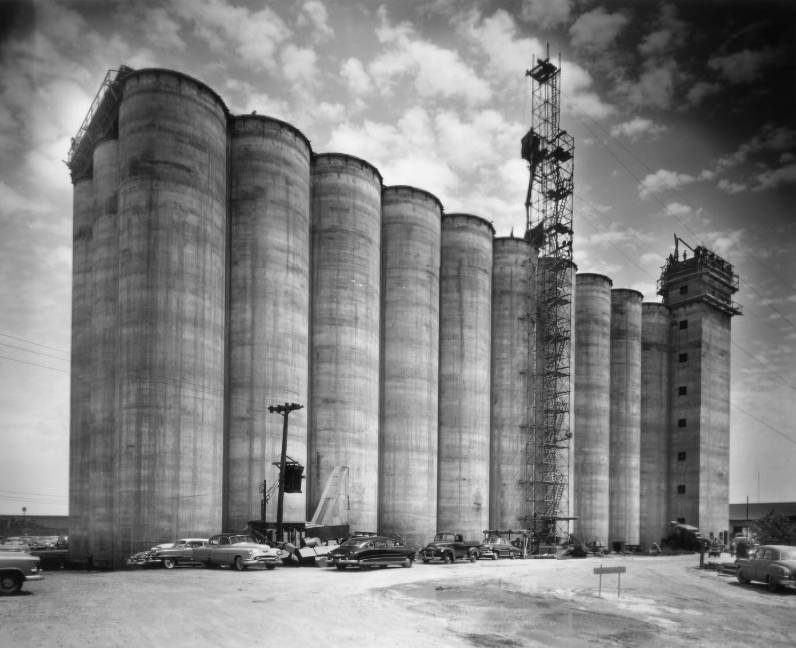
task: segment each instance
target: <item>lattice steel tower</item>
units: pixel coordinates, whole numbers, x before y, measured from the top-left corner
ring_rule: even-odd
[[[572,136],[560,128],[560,68],[549,61],[549,47],[547,58],[538,61],[526,74],[532,81],[532,126],[522,140],[522,156],[529,164],[530,176],[526,200],[526,238],[538,249],[539,258],[535,281],[537,306],[536,349],[532,405],[529,413],[530,429],[526,453],[526,475],[527,499],[530,505],[529,522],[533,523],[535,534],[541,543],[551,543],[564,532],[563,523],[569,515],[570,415],[571,328],[573,267],[572,256],[574,141]]]

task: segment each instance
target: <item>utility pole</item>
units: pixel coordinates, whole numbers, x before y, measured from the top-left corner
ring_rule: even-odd
[[[285,475],[288,429],[288,417],[291,412],[303,408],[302,404],[292,403],[284,403],[283,405],[269,406],[268,409],[269,413],[277,413],[283,416],[283,430],[281,450],[279,479],[278,494],[277,519],[277,542],[281,541],[283,529],[283,505],[285,482]]]

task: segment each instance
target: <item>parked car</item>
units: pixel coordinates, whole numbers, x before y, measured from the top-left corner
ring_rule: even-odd
[[[262,565],[269,569],[274,569],[277,563],[281,561],[281,554],[277,549],[265,544],[260,544],[252,537],[246,534],[222,533],[211,537],[206,545],[193,548],[193,558],[206,567],[231,566],[240,571],[254,565]]]
[[[367,536],[354,536],[348,539],[328,553],[328,564],[333,564],[338,570],[343,570],[350,566],[354,566],[362,568],[379,567],[386,567],[390,565],[400,565],[404,567],[412,567],[416,556],[416,548],[405,545],[401,542],[389,537],[365,535]]]
[[[485,532],[485,536],[484,541],[478,546],[478,558],[497,560],[501,558],[506,558],[510,559],[521,558],[522,554],[521,549],[513,545],[505,538],[493,532]]]
[[[145,551],[138,552],[127,559],[127,567],[152,567],[161,565],[161,560],[155,557],[155,552],[164,549],[173,547],[174,543],[170,542],[156,545]]]
[[[783,588],[796,589],[796,546],[780,545],[762,545],[757,547],[751,557],[737,560],[737,577],[738,581],[745,584],[751,581],[765,582],[772,592]]]
[[[434,540],[425,547],[421,552],[422,562],[427,563],[433,560],[441,560],[447,563],[451,563],[459,559],[467,559],[474,563],[478,557],[478,548],[480,544],[478,541],[465,541],[462,534],[446,532],[440,532],[435,535]]]
[[[185,538],[179,539],[170,546],[156,549],[152,551],[151,558],[152,561],[158,561],[164,568],[171,569],[180,564],[191,564],[196,565],[200,564],[194,554],[194,548],[206,546],[209,540],[205,538]]]
[[[36,581],[44,578],[39,567],[40,559],[24,551],[13,550],[0,552],[0,595],[10,595],[19,592],[25,581]]]

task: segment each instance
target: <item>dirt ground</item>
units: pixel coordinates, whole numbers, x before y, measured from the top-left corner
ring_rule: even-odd
[[[27,583],[20,595],[0,598],[0,645],[23,648],[109,646],[150,647],[324,646],[425,647],[608,647],[791,647],[796,645],[796,592],[771,594],[762,584],[740,585],[734,577],[698,568],[698,556],[655,557],[611,555],[603,558],[560,560],[509,560],[443,565],[418,563],[412,568],[339,571],[314,567],[282,567],[272,571],[254,569],[243,572],[187,567],[109,572],[48,571],[44,581]],[[626,566],[618,594],[616,574],[603,576],[601,597],[593,568],[600,566]]]

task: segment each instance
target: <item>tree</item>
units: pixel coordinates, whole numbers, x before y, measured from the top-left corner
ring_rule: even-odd
[[[789,517],[772,509],[765,515],[759,519],[751,523],[752,530],[760,543],[765,544],[793,544],[796,540],[796,523],[792,522]]]

